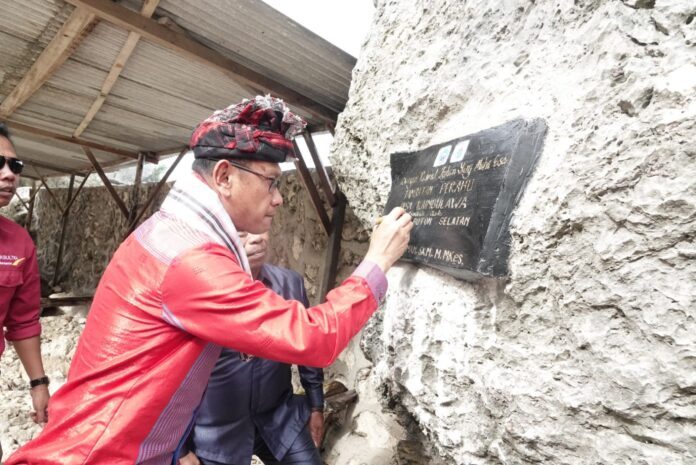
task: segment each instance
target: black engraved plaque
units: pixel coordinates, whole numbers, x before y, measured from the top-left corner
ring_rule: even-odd
[[[516,206],[532,173],[542,149],[547,127],[542,119],[526,120],[520,119],[412,153],[396,153],[391,155],[392,187],[385,209],[387,213],[395,206],[402,206],[413,216],[414,225],[409,246],[402,259],[429,265],[462,279],[476,279],[483,276],[502,277],[508,274],[507,262],[510,244],[509,224]]]

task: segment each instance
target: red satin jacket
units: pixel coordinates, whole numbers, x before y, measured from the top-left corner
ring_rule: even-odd
[[[361,267],[340,286],[328,294],[326,303],[308,309],[296,301],[286,301],[244,272],[231,251],[180,221],[158,213],[145,223],[119,247],[101,279],[65,385],[56,392],[49,404],[49,422],[40,435],[9,458],[6,465],[156,464],[169,465],[199,403],[222,346],[269,359],[324,368],[335,359],[376,309],[383,290],[372,291],[373,276],[359,276],[374,274],[374,266]]]

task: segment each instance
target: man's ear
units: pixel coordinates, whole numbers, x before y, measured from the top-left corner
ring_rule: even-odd
[[[231,187],[233,178],[232,173],[231,166],[227,160],[219,160],[213,168],[211,176],[213,184],[216,188],[218,190],[224,193],[228,193]]]

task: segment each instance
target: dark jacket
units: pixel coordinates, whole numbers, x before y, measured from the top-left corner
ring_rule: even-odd
[[[254,445],[255,429],[257,429],[271,452],[280,461],[306,424],[310,415],[311,407],[323,407],[323,369],[298,366],[301,380],[307,396],[293,396],[291,380],[291,365],[259,358],[252,358],[245,360],[246,356],[235,351],[224,348],[211,376],[206,393],[200,406],[194,427],[187,444],[199,457],[232,465],[250,463]],[[258,277],[266,286],[287,299],[298,300],[308,307],[308,301],[302,277],[297,272],[265,264]]]

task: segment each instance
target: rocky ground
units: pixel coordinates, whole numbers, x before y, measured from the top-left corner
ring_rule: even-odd
[[[40,432],[41,427],[33,423],[30,417],[32,408],[27,386],[28,379],[14,350],[8,346],[0,361],[0,395],[2,399],[0,403],[0,436],[5,458]],[[51,393],[55,392],[64,382],[79,336],[85,324],[86,307],[66,307],[64,311],[50,313],[41,319],[43,329],[42,338],[42,350],[45,369],[51,381],[50,388]]]
[[[27,389],[28,379],[13,348],[8,347],[0,360],[0,397],[0,441],[4,453],[3,458],[7,458],[18,448],[40,433],[42,427],[32,422],[30,416],[32,409],[29,395]],[[46,372],[51,380],[50,389],[51,393],[55,392],[65,381],[68,369],[80,335],[85,325],[87,308],[83,306],[65,307],[42,317],[42,353]],[[255,456],[250,465],[264,465]]]
[[[30,415],[32,408],[27,389],[28,379],[14,350],[7,348],[0,361],[0,395],[2,400],[0,404],[0,442],[4,451],[3,458],[7,458],[18,448],[40,433],[42,427],[32,422]],[[65,307],[58,311],[42,317],[42,353],[46,372],[51,380],[50,393],[55,392],[65,381],[68,369],[80,335],[85,325],[87,308],[83,306]],[[264,465],[254,456],[251,465]]]

